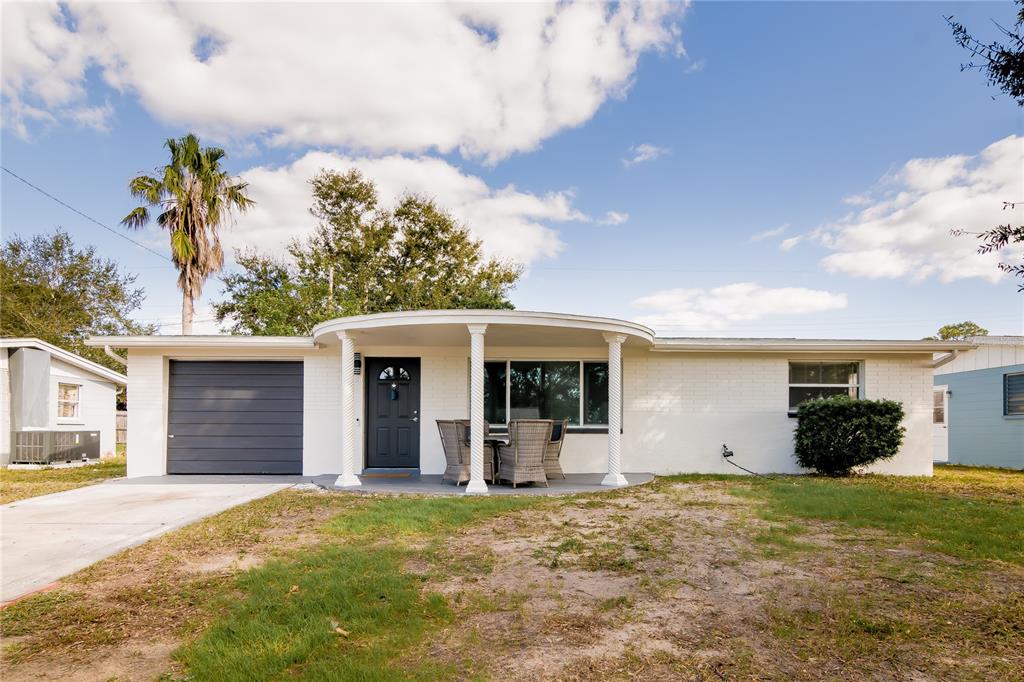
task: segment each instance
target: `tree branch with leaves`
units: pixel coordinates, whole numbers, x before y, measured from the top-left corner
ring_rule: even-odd
[[[1024,0],[1016,0],[1019,9],[1013,29],[1008,29],[993,21],[1003,38],[986,43],[979,39],[951,15],[944,17],[952,29],[955,41],[971,54],[972,61],[961,65],[961,71],[978,70],[986,75],[989,83],[1014,99],[1018,106],[1024,107],[1024,18]],[[950,231],[955,236],[972,235],[981,242],[977,252],[983,254],[998,253],[1015,245],[1024,245],[1024,225],[1013,225],[1011,220],[990,230],[975,232],[958,229]],[[1012,276],[1024,279],[1024,264],[999,262],[996,267]],[[1003,210],[1014,210],[1023,202],[1015,201],[1003,201]],[[1018,291],[1024,292],[1024,282],[1018,286]],[[1024,248],[1019,248],[1022,260],[1024,260]]]
[[[307,334],[318,322],[343,316],[405,310],[436,309],[489,309],[513,307],[507,296],[523,271],[518,265],[485,256],[480,242],[447,212],[427,197],[403,195],[392,209],[381,207],[375,185],[354,169],[344,173],[321,171],[310,182],[313,194],[311,212],[319,222],[310,237],[290,243],[286,262],[250,250],[235,256],[242,270],[223,277],[227,299],[214,305],[218,321],[231,323],[233,333],[264,335],[281,334]]]

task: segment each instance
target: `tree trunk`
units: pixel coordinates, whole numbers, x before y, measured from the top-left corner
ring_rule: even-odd
[[[187,292],[183,292],[182,309],[182,335],[192,335],[193,304],[193,301],[191,297]]]

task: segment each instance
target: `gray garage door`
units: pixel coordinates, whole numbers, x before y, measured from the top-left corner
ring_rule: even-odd
[[[302,474],[303,362],[237,362],[171,361],[169,371],[168,454],[167,469],[169,474]]]

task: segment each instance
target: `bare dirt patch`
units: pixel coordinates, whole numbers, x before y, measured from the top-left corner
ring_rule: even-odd
[[[512,679],[734,678],[825,679],[856,674],[866,679],[1006,676],[1024,669],[1024,659],[1017,648],[1024,632],[1012,630],[1024,574],[1012,567],[994,575],[966,574],[955,559],[881,541],[879,532],[855,533],[816,523],[792,527],[758,518],[754,502],[728,494],[728,484],[664,484],[603,497],[581,498],[501,517],[459,532],[440,552],[442,569],[433,573],[429,588],[447,595],[456,611],[455,623],[428,644],[429,653],[460,667],[466,676]],[[991,638],[940,637],[969,612],[975,618],[993,615],[987,628],[1002,635]],[[1005,614],[991,611],[1001,603]]]

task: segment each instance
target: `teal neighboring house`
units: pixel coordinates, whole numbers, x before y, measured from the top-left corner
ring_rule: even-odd
[[[935,359],[933,424],[935,462],[1024,469],[1024,336],[990,336],[970,338],[978,346],[971,350],[955,352]]]

